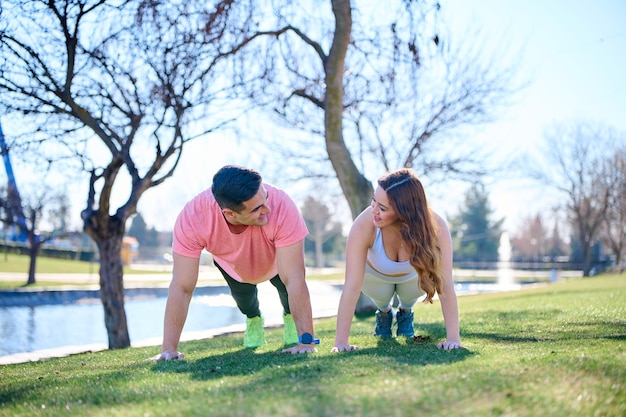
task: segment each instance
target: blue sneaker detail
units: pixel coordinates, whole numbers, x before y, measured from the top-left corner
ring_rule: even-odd
[[[414,336],[414,325],[413,321],[414,317],[412,309],[402,310],[404,309],[398,309],[396,316],[397,327],[396,332],[396,336],[404,336],[409,338]]]
[[[384,338],[392,338],[391,325],[392,327],[393,314],[391,309],[386,313],[378,309],[376,312],[376,324],[374,334],[377,336]]]

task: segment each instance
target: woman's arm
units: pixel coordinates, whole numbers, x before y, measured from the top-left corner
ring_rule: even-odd
[[[355,220],[348,235],[346,251],[346,265],[345,280],[342,293],[339,304],[336,329],[336,336],[334,346],[332,351],[336,352],[357,349],[357,346],[349,344],[349,333],[357,302],[361,293],[362,284],[365,271],[366,258],[368,248],[372,245],[375,232],[375,228],[372,220],[371,209],[367,208]]]
[[[442,254],[443,274],[444,283],[443,284],[443,294],[439,294],[439,296],[446,329],[446,341],[438,344],[437,347],[447,350],[459,348],[462,348],[460,340],[459,314],[456,293],[455,293],[452,269],[453,259],[452,241],[450,233],[445,220],[438,215],[434,214],[438,229],[438,238]]]

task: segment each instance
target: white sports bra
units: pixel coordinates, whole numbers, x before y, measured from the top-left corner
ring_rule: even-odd
[[[384,275],[391,276],[404,276],[410,274],[415,274],[415,270],[409,261],[400,262],[396,262],[389,259],[386,254],[383,242],[381,230],[377,227],[374,243],[367,253],[367,264],[376,271]]]

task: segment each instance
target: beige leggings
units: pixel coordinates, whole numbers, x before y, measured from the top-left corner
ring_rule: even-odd
[[[363,293],[372,299],[377,308],[384,311],[389,309],[392,305],[393,295],[397,295],[400,303],[400,307],[404,309],[410,309],[425,292],[420,289],[418,282],[418,277],[417,272],[398,277],[393,277],[381,274],[373,269],[367,264],[365,272],[362,288]]]

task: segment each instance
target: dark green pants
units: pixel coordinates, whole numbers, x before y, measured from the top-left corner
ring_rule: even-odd
[[[257,285],[253,284],[239,282],[230,276],[214,261],[215,266],[219,269],[226,281],[230,289],[232,295],[240,311],[249,318],[257,317],[261,315],[259,305]],[[278,275],[269,280],[271,284],[277,289],[282,306],[285,314],[290,314],[288,295],[286,287]]]

